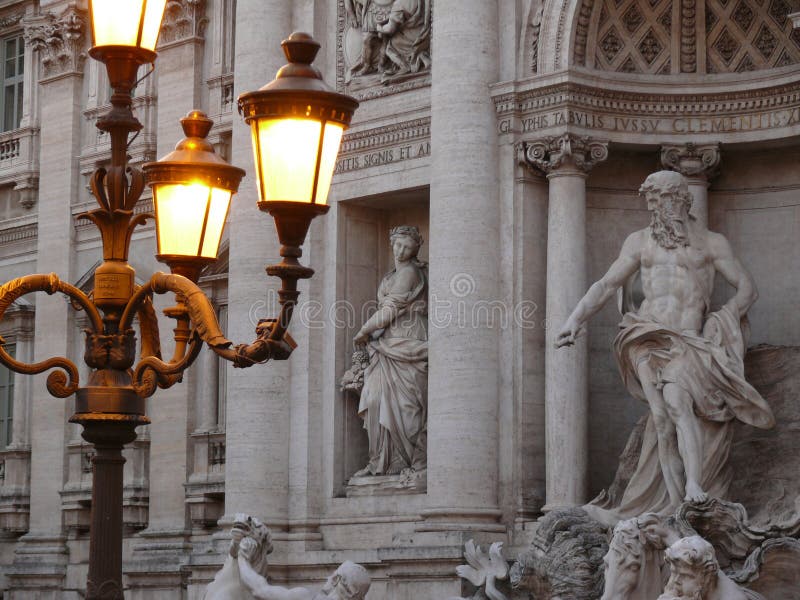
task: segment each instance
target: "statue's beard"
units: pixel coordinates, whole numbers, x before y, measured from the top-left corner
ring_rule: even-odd
[[[667,249],[674,249],[678,247],[685,247],[689,245],[687,225],[679,221],[674,215],[660,208],[656,208],[652,214],[652,218],[650,227],[652,236],[660,247]]]

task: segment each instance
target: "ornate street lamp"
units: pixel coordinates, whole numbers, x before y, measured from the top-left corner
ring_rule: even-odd
[[[111,134],[111,166],[94,172],[90,183],[99,207],[78,217],[94,221],[102,236],[104,260],[95,272],[91,297],[53,274],[24,276],[0,286],[0,318],[16,299],[31,292],[63,293],[85,312],[89,322],[84,359],[92,371],[87,384],[79,387],[77,366],[63,356],[28,365],[12,358],[0,337],[0,362],[18,373],[36,374],[55,369],[47,376],[47,389],[59,399],[75,395],[76,410],[69,421],[83,425],[82,437],[95,446],[87,599],[122,599],[122,556],[123,446],[136,438],[135,427],[149,423],[144,401],[159,388],[167,388],[181,381],[182,373],[194,362],[204,342],[216,353],[240,367],[289,356],[295,344],[286,332],[298,296],[297,281],[314,273],[297,261],[312,218],[327,211],[327,195],[343,130],[347,127],[358,102],[326,88],[312,62],[320,46],[309,35],[294,33],[282,44],[290,63],[281,69],[276,80],[257,92],[241,95],[240,110],[253,129],[261,208],[274,216],[284,259],[267,271],[282,280],[280,317],[259,324],[254,343],[234,346],[221,331],[210,301],[195,284],[202,268],[215,260],[230,202],[245,172],[218,158],[206,138],[213,124],[202,112],[193,111],[181,121],[186,136],[166,158],[143,166],[155,200],[158,259],[170,266],[171,274],[155,273],[144,286],[135,287],[134,271],[127,261],[133,229],[153,215],[135,215],[133,210],[145,186],[145,175],[127,163],[128,136],[143,127],[132,113],[131,95],[140,65],[152,63],[165,0],[90,0],[93,40],[90,55],[106,65],[113,91],[110,112],[97,122],[98,128]],[[161,358],[159,330],[151,296],[173,292],[177,304],[163,312],[177,321],[174,356],[168,361]],[[141,344],[137,363],[134,317],[138,320]]]
[[[183,275],[196,283],[203,268],[217,259],[217,254],[231,199],[245,173],[242,169],[230,165],[214,153],[213,146],[205,139],[214,123],[201,111],[191,111],[181,122],[186,137],[178,143],[175,150],[157,162],[145,164],[142,168],[153,191],[156,220],[158,253],[155,258],[169,266],[172,272]]]

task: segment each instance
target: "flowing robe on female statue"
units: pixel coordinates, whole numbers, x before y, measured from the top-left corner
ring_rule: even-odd
[[[427,317],[427,266],[414,260],[411,264],[418,274],[418,284],[406,293],[390,293],[395,270],[385,275],[378,289],[378,309],[390,308],[395,315],[392,321],[367,347],[370,357],[370,363],[365,372],[359,407],[359,412],[369,436],[369,472],[374,475],[397,474],[409,467],[421,472],[427,466],[427,390],[428,368]]]
[[[653,383],[659,388],[671,382],[686,391],[692,399],[694,411],[701,421],[702,439],[702,479],[700,485],[710,497],[725,498],[731,481],[731,473],[727,463],[732,439],[732,420],[736,419],[752,426],[767,429],[775,425],[772,412],[763,398],[744,378],[744,357],[746,343],[741,320],[728,305],[708,315],[701,335],[691,332],[673,330],[633,312],[626,313],[620,325],[621,330],[613,344],[623,380],[629,392],[638,399],[647,402],[636,368],[643,361],[647,361],[658,379]],[[611,524],[646,513],[671,514],[679,507],[670,500],[658,454],[657,435],[652,413],[648,416],[638,463],[618,506],[614,506],[610,498],[603,494],[585,508],[591,515],[606,523]],[[684,484],[677,482],[681,490]]]

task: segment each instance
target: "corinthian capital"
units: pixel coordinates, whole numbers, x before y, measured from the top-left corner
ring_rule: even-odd
[[[663,145],[661,151],[661,162],[664,167],[681,173],[687,177],[697,177],[709,180],[716,176],[721,160],[720,148],[718,144],[704,145],[697,146],[691,143],[681,145]]]
[[[159,40],[160,45],[195,38],[203,38],[208,19],[205,14],[206,10],[206,0],[169,0],[166,5]]]
[[[25,27],[24,38],[27,44],[31,45],[34,50],[38,50],[43,71],[42,76],[46,78],[71,72],[81,73],[86,57],[84,47],[86,27],[86,11],[78,8],[75,3],[71,3],[59,16],[51,13],[24,19],[23,23]]]
[[[556,137],[547,137],[541,140],[523,143],[524,163],[548,174],[563,168],[575,168],[585,173],[590,172],[595,166],[608,158],[608,143],[594,140],[586,136],[577,136],[570,134],[566,134]]]

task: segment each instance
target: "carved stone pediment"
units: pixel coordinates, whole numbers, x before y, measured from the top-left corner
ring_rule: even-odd
[[[24,39],[26,43],[39,52],[42,69],[42,77],[47,78],[72,72],[81,74],[86,57],[85,46],[87,13],[72,2],[58,17],[52,13],[21,20],[25,27]]]
[[[430,84],[433,0],[338,0],[337,63],[337,84],[340,89],[360,99],[366,99],[425,86]]]

